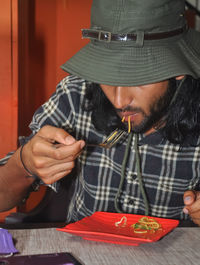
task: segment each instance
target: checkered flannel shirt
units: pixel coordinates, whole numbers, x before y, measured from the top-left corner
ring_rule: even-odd
[[[189,217],[182,212],[184,206],[183,199],[183,194],[186,190],[199,189],[200,177],[200,147],[189,147],[179,150],[179,146],[172,144],[168,141],[163,139],[157,131],[156,133],[146,136],[139,135],[139,151],[141,159],[141,168],[143,181],[150,206],[150,215],[164,218],[185,219]],[[96,211],[104,211],[115,212],[114,201],[118,189],[121,177],[121,169],[127,138],[126,136],[121,143],[110,149],[86,147],[76,161],[76,174],[74,177],[75,186],[68,212],[66,215],[66,222],[74,222],[92,214]],[[94,127],[91,121],[91,113],[85,110],[81,107],[84,99],[86,85],[85,81],[74,76],[70,76],[63,79],[57,87],[56,91],[47,102],[40,107],[36,112],[30,125],[33,135],[39,131],[44,125],[50,125],[62,128],[70,133],[77,139],[83,139],[87,142],[101,142],[106,136],[97,131]],[[141,194],[137,175],[134,142],[135,135],[133,136],[128,159],[123,187],[118,200],[119,206],[124,213],[143,214],[145,209],[143,199]],[[9,156],[1,160],[1,164],[6,163]],[[51,186],[56,188],[57,182]]]

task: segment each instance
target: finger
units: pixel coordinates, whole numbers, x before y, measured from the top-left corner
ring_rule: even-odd
[[[183,208],[186,208],[188,211],[190,215],[195,213],[198,212],[200,216],[200,195],[199,191],[196,195],[196,199],[192,204],[185,207]]]
[[[69,169],[69,165],[74,164],[74,162],[76,159],[76,154],[78,154],[80,152],[78,151],[73,154],[73,151],[77,149],[75,147],[71,152],[67,150],[68,151],[64,153],[60,152],[58,154],[58,150],[54,150],[52,154],[51,155],[51,150],[48,154],[48,157],[42,156],[43,157],[37,156],[35,157],[33,162],[32,167],[34,167],[34,172],[40,175],[40,176],[49,174],[50,176],[53,174],[55,174],[55,170],[53,169],[59,170],[59,166],[61,169],[62,170]],[[76,145],[80,144],[78,143],[74,144]],[[65,166],[63,169],[63,165]],[[78,149],[79,151],[79,146]],[[69,152],[69,156],[68,154]]]
[[[50,143],[43,139],[41,139],[41,140],[35,143],[32,148],[33,150],[32,149],[33,154],[37,157],[38,162],[39,162],[41,157],[47,157],[56,160],[61,160],[65,159],[69,157],[74,157],[74,159],[76,158],[77,154],[81,151],[85,144],[85,142],[81,140],[74,143],[75,144],[67,145],[61,145],[58,147]]]
[[[38,142],[34,145],[33,149],[36,149],[32,152],[34,153],[33,159],[31,163],[26,161],[26,163],[29,169],[37,175],[41,177],[44,176],[52,175],[51,172],[51,167],[55,165],[62,165],[63,163],[67,165],[68,162],[74,163],[74,161],[80,152],[81,148],[85,145],[84,141],[79,141],[69,146],[63,145],[58,148],[55,148],[51,143],[47,143],[44,139],[40,139],[40,142]],[[44,173],[48,171],[48,174]],[[55,174],[54,170],[52,174]]]
[[[190,216],[194,223],[198,224],[199,226],[200,224],[200,211],[197,211],[193,213],[190,213]]]
[[[60,172],[71,170],[73,169],[75,164],[74,161],[71,162],[59,164],[55,164],[52,166],[44,168],[39,169],[38,172],[39,176],[43,179],[47,179],[50,178],[55,175],[59,173]]]
[[[44,178],[42,179],[45,184],[49,185],[55,183],[55,182],[60,180],[61,179],[65,177],[72,172],[70,171],[72,170],[66,170],[61,172],[60,172],[48,178]]]
[[[189,190],[185,192],[183,196],[184,204],[187,206],[192,205],[196,198],[196,194],[195,191],[191,190]]]
[[[48,125],[47,125],[43,127],[42,127],[40,131],[38,133],[39,136],[47,139],[51,142],[56,142],[64,144],[69,145],[75,142],[76,140],[68,133],[63,129]]]
[[[85,144],[86,143],[82,140],[80,140],[70,145],[63,145],[55,149],[55,147],[52,151],[52,157],[59,160],[62,160],[68,158],[69,156],[71,160],[75,160],[78,155],[79,155],[83,148]]]
[[[34,161],[35,161],[35,165],[38,169],[43,168],[48,168],[56,164],[59,165],[64,164],[62,163],[67,163],[75,161],[77,157],[81,154],[82,150],[81,151],[74,155],[71,155],[61,160],[62,159],[55,159],[50,157],[40,156],[42,157],[38,156]]]

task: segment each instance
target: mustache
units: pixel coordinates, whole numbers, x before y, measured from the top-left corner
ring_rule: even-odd
[[[141,108],[137,107],[126,106],[125,108],[117,108],[115,109],[117,113],[122,113],[127,111],[128,112],[139,112],[144,113],[144,112]]]

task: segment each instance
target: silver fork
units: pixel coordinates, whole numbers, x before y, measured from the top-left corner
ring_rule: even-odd
[[[96,144],[94,144],[86,143],[86,146],[99,146],[103,148],[110,148],[115,145],[126,132],[123,130],[119,129],[115,129],[103,142]]]

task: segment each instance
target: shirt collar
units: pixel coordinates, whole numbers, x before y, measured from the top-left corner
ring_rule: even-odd
[[[156,131],[148,135],[140,134],[139,137],[138,145],[142,145],[146,144],[153,145],[158,145],[164,142],[165,141],[161,133],[159,132],[161,131]]]

